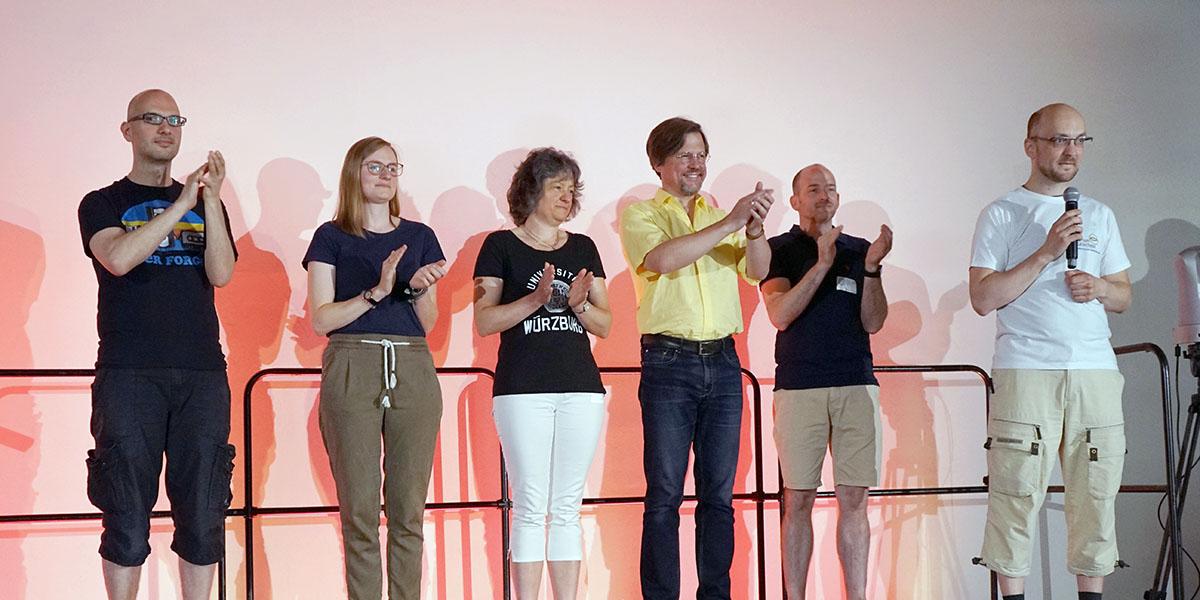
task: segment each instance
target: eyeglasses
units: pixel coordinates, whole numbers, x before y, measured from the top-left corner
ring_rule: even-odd
[[[705,152],[691,153],[686,152],[673,155],[674,158],[681,162],[690,163],[695,162],[706,163],[709,157],[708,153]]]
[[[1050,143],[1056,148],[1064,148],[1069,145],[1073,144],[1081,148],[1087,143],[1092,142],[1094,138],[1090,136],[1079,136],[1074,138],[1060,135],[1048,138],[1035,136],[1030,136],[1030,139],[1045,141]]]
[[[392,163],[386,164],[376,161],[363,162],[363,165],[371,175],[378,176],[386,169],[390,176],[397,177],[403,173],[404,165],[400,163]]]
[[[170,127],[181,127],[186,124],[187,120],[185,117],[178,115],[171,115],[167,116],[152,112],[149,112],[129,118],[127,122],[131,122],[139,120],[151,125],[161,125],[165,120]]]

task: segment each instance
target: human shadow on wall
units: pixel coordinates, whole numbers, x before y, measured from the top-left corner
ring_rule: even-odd
[[[713,203],[726,212],[730,211],[739,199],[754,191],[757,183],[762,182],[764,189],[774,189],[774,201],[764,224],[764,235],[768,236],[779,230],[789,211],[787,189],[779,179],[756,167],[746,164],[735,164],[716,174],[709,189]],[[773,355],[775,329],[770,323],[764,310],[760,312],[761,295],[757,287],[738,277],[738,288],[743,327],[743,332],[734,336],[735,346],[743,368],[754,372],[754,363],[762,364],[759,354]],[[738,459],[734,493],[751,492],[753,488],[752,470],[754,465],[753,420],[754,400],[748,383],[743,380],[745,399],[742,419],[741,444]],[[751,574],[756,572],[753,563],[756,536],[751,531],[755,521],[746,518],[754,514],[750,509],[753,505],[735,503],[735,547],[745,550],[735,552],[731,572]],[[774,381],[773,369],[764,371],[760,368],[757,376],[763,395],[760,404],[762,412],[770,412],[770,398],[766,395]],[[773,465],[764,465],[764,481],[771,480],[776,471]],[[748,594],[755,583],[749,575],[743,584]],[[764,439],[770,434],[764,430]]]
[[[1170,356],[1174,348],[1173,330],[1178,324],[1178,289],[1174,261],[1180,251],[1200,243],[1200,225],[1183,219],[1170,218],[1159,221],[1149,227],[1145,235],[1145,251],[1147,270],[1144,276],[1132,282],[1132,306],[1124,314],[1110,314],[1111,342],[1115,346],[1149,342],[1157,344]],[[1149,356],[1140,353],[1118,357],[1118,365],[1125,379],[1123,401],[1126,437],[1130,440],[1123,473],[1123,484],[1163,484],[1165,477],[1159,371]],[[1117,507],[1118,539],[1123,549],[1147,548],[1147,557],[1132,563],[1132,567],[1106,584],[1105,592],[1116,597],[1139,597],[1153,579],[1153,571],[1156,561],[1150,559],[1149,549],[1158,550],[1162,531],[1156,524],[1150,527],[1129,524],[1157,523],[1156,516],[1147,511],[1147,506],[1156,506],[1160,514],[1166,515],[1166,508],[1147,502],[1134,502],[1118,500]],[[1185,407],[1179,418],[1186,419],[1186,408],[1197,386],[1186,361],[1181,359],[1177,373],[1181,383],[1176,404]],[[1198,501],[1193,500],[1185,503],[1185,515],[1181,520],[1185,546],[1191,548],[1200,542],[1200,528],[1188,525],[1196,522]],[[1135,258],[1135,250],[1125,245],[1131,259]],[[1194,473],[1191,494],[1195,495],[1196,482]]]
[[[873,546],[871,596],[891,598],[939,598],[966,597],[967,592],[957,580],[948,589],[942,575],[974,550],[957,551],[952,522],[938,510],[943,503],[935,496],[912,496],[880,499],[881,527]],[[940,487],[939,462],[939,441],[934,432],[935,414],[945,414],[937,375],[878,374],[884,448],[880,477],[881,488]],[[893,258],[885,260],[884,286],[889,298],[889,314],[883,329],[871,337],[875,365],[942,362],[950,348],[952,319],[967,306],[968,296],[965,280],[945,292],[933,306],[925,279],[918,273],[896,264]],[[847,233],[872,241],[878,236],[881,224],[893,225],[884,208],[871,201],[853,201],[842,206],[836,215]],[[896,248],[920,242],[901,231],[895,233]],[[840,589],[840,579],[834,584],[832,577],[826,581],[826,589]],[[925,552],[910,551],[915,543]]]
[[[528,149],[518,148],[501,153],[490,162],[485,173],[487,193],[464,186],[454,187],[438,196],[430,213],[429,224],[434,230],[450,263],[446,276],[438,283],[439,325],[430,333],[429,340],[436,364],[445,366],[455,328],[467,328],[469,333],[459,332],[458,339],[470,336],[473,355],[469,365],[495,369],[499,334],[482,338],[475,334],[473,326],[473,270],[483,240],[491,232],[509,225],[508,220],[497,215],[507,215],[506,191],[516,167],[528,153]],[[457,481],[448,481],[443,464],[443,450],[440,436],[431,485],[431,496],[436,501],[499,499],[500,460],[498,440],[491,415],[492,378],[478,375],[463,387],[457,399]],[[499,528],[485,525],[483,556],[487,557],[491,582],[474,582],[473,560],[479,553],[472,551],[472,530],[466,524],[467,514],[439,511],[431,515],[437,541],[437,598],[448,598],[447,577],[461,579],[462,590],[472,590],[481,585],[496,590],[503,581],[499,575],[503,554]],[[447,554],[447,519],[463,519],[458,547],[462,549],[461,557]],[[452,576],[447,569],[452,567],[457,570]]]
[[[27,328],[31,307],[37,300],[44,277],[46,256],[43,238],[34,230],[16,223],[20,222],[38,228],[36,218],[25,210],[5,203],[0,205],[0,279],[4,284],[0,289],[0,330],[5,332],[5,343],[0,345],[0,368],[34,368],[31,344]],[[42,421],[28,386],[13,380],[0,381],[0,447],[0,481],[6,482],[4,496],[0,504],[0,514],[29,514],[34,511],[37,493],[34,485],[41,459]],[[14,600],[25,600],[29,567],[25,564],[24,545],[27,529],[6,528],[0,536],[0,579]]]
[[[774,203],[768,213],[764,228],[764,235],[768,237],[775,235],[784,227],[783,223],[795,221],[795,214],[788,202],[790,192],[785,184],[772,175],[753,166],[745,164],[736,164],[722,171],[712,180],[710,199],[727,213],[740,198],[754,191],[756,183],[762,182],[764,188],[774,190]],[[751,348],[755,349],[753,357],[756,362],[763,351],[770,355],[773,351],[775,328],[771,325],[764,310],[760,316],[757,310],[761,303],[761,295],[757,287],[739,278],[739,297],[743,321],[744,332],[733,337],[743,368],[751,369]],[[756,373],[760,382],[766,381],[773,384],[773,369],[760,374]],[[739,461],[739,479],[742,474],[743,465]]]
[[[1179,252],[1200,242],[1200,226],[1182,219],[1165,219],[1150,226],[1145,235],[1145,253],[1148,267],[1145,275],[1132,283],[1133,302],[1125,313],[1110,315],[1111,341],[1114,346],[1151,342],[1160,346],[1170,355],[1174,346],[1173,330],[1178,324],[1178,290],[1174,261]],[[1152,367],[1150,359],[1134,354],[1118,359],[1125,381],[1124,409],[1127,435],[1131,438],[1141,432],[1156,442],[1130,447],[1125,466],[1123,484],[1161,484],[1164,478],[1159,370]],[[1186,361],[1180,361],[1181,382],[1188,383],[1190,376]],[[1192,387],[1190,383],[1182,391],[1180,399],[1186,404]]]
[[[609,337],[596,339],[592,354],[600,367],[638,366],[640,362],[640,338],[636,321],[636,298],[631,274],[623,257],[619,241],[620,215],[627,206],[653,195],[658,187],[645,183],[626,191],[618,200],[603,207],[591,222],[587,234],[595,242],[603,261],[612,319]],[[605,374],[602,378],[610,390],[603,439],[596,455],[601,470],[597,493],[601,497],[642,496],[646,491],[641,459],[643,438],[637,392],[638,374]],[[597,535],[608,577],[607,599],[636,598],[640,593],[637,550],[641,529],[641,504],[626,506],[599,506],[594,511]]]
[[[243,232],[235,242],[239,255],[234,277],[228,286],[217,292],[217,303],[229,346],[229,377],[234,396],[234,442],[241,446],[243,392],[249,379],[260,369],[276,365],[280,355],[284,331],[296,303],[294,290],[305,290],[303,270],[299,264],[306,243],[298,234],[310,228],[328,194],[312,167],[296,159],[278,158],[262,166],[257,181],[260,216],[252,230],[247,231],[244,204],[227,190],[224,194],[234,230]],[[276,450],[276,412],[271,389],[313,388],[312,382],[268,380],[256,385],[251,400],[253,407],[253,493],[256,506],[264,505]],[[255,520],[256,554],[255,592],[269,599],[273,594],[266,545],[262,537],[262,521]],[[244,493],[242,478],[235,477],[235,498]],[[238,573],[239,584],[244,585],[245,572]],[[240,542],[245,543],[245,531],[239,533]]]

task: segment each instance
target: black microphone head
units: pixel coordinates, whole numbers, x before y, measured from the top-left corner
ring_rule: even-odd
[[[1066,210],[1073,210],[1078,208],[1078,203],[1080,196],[1078,189],[1074,187],[1068,187],[1064,192],[1064,198],[1066,206]]]

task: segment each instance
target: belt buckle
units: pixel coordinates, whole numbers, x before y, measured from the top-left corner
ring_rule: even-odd
[[[706,355],[710,355],[718,353],[721,349],[723,344],[723,339],[719,339],[715,340],[706,340],[697,342],[698,346],[698,353],[703,356]]]

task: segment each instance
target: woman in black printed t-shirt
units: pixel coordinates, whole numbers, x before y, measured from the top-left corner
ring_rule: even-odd
[[[591,238],[562,230],[563,223],[578,214],[581,185],[579,165],[568,155],[551,147],[533,150],[517,168],[507,195],[515,228],[491,233],[482,244],[475,268],[475,323],[480,336],[501,333],[493,395],[493,414],[512,484],[514,501],[512,546],[513,578],[518,600],[535,599],[541,584],[543,562],[547,562],[554,597],[558,599],[576,597],[582,551],[579,517],[583,488],[599,437],[605,412],[604,392],[587,333],[606,337],[611,321],[600,256]]]

